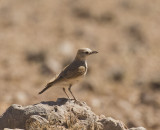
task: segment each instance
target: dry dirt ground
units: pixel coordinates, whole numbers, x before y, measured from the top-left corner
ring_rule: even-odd
[[[110,116],[116,119],[121,120],[130,127],[137,126],[143,126],[151,130],[156,130],[160,129],[160,46],[160,16],[160,1],[138,0],[120,0],[116,1],[94,0],[56,0],[52,1],[48,0],[1,0],[0,3],[0,90],[0,115],[4,112],[9,105],[14,104],[19,104],[26,105],[49,100],[55,101],[59,97],[65,97],[63,91],[56,86],[47,91],[41,95],[37,94],[46,84],[57,73],[66,65],[72,61],[78,48],[87,47],[99,51],[99,54],[93,56],[88,59],[88,65],[89,69],[86,78],[72,89],[78,99],[86,102],[92,109],[95,113]]]

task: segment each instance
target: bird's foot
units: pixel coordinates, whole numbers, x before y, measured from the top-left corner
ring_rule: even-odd
[[[72,99],[74,103],[79,104],[81,104],[79,103],[81,102],[76,99]]]
[[[77,100],[73,98],[74,99],[68,98],[68,101],[73,101],[75,103],[79,102]]]

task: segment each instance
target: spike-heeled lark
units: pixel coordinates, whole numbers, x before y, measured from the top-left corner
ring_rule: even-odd
[[[77,54],[75,58],[71,64],[65,67],[59,75],[53,80],[49,82],[41,92],[38,93],[41,94],[45,91],[52,86],[57,85],[69,86],[68,89],[68,90],[71,94],[73,97],[75,101],[76,99],[71,90],[72,85],[79,81],[81,79],[86,75],[87,71],[87,63],[86,58],[90,55],[98,53],[97,51],[92,51],[91,49],[87,48],[82,48],[77,51]],[[67,94],[65,89],[63,86],[63,90],[67,97],[69,98],[68,94]]]

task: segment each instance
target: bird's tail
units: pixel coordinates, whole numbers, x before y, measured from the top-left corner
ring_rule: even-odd
[[[49,88],[56,82],[53,81],[51,82],[49,82],[42,91],[39,92],[39,94],[41,94]]]

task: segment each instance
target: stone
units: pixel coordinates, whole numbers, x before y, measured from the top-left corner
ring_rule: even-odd
[[[59,98],[56,102],[52,101],[44,101],[33,105],[25,106],[18,105],[14,104],[10,106],[2,116],[0,116],[0,130],[6,129],[7,130],[6,128],[15,129],[36,130],[68,130],[72,129],[94,130],[92,129],[101,130],[127,130],[127,128],[124,124],[124,123],[118,120],[116,120],[110,117],[105,117],[104,115],[100,115],[100,116],[96,115],[91,109],[85,102],[79,101],[70,100],[63,98]],[[139,127],[137,128],[133,128],[128,130],[145,130],[145,128]]]

